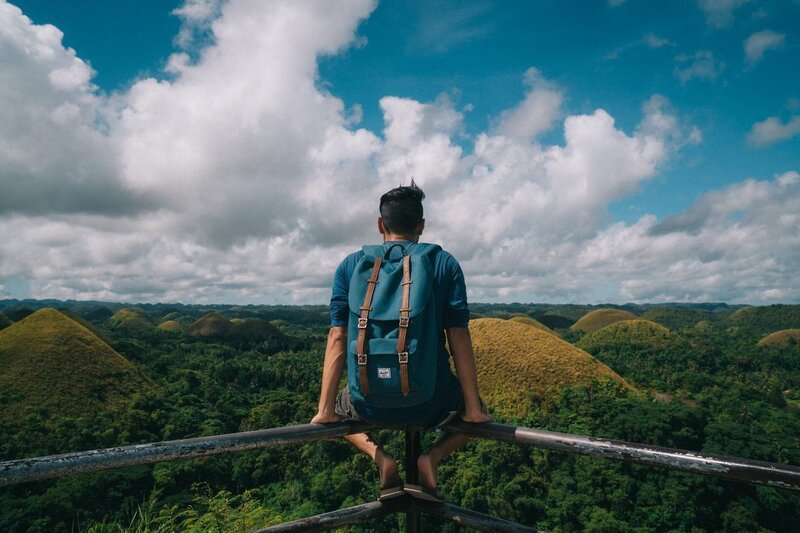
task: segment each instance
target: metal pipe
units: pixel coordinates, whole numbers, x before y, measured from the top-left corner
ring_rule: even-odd
[[[796,466],[725,456],[702,454],[690,451],[605,439],[579,436],[562,433],[494,423],[472,424],[457,420],[447,425],[444,430],[506,442],[534,446],[547,449],[646,465],[731,479],[783,489],[800,491],[800,468]]]
[[[250,533],[277,533],[325,531],[342,526],[362,523],[391,514],[403,511],[409,506],[405,497],[401,497],[382,502],[375,501],[360,505],[296,520],[257,530]]]
[[[412,499],[411,508],[423,513],[449,521],[460,526],[482,531],[515,533],[522,532],[536,532],[543,531],[533,527],[527,526],[488,515],[447,503],[435,503]]]
[[[0,463],[0,486],[74,474],[156,462],[205,456],[227,452],[249,450],[333,438],[366,431],[371,426],[364,423],[341,422],[333,424],[306,424],[238,433],[102,449],[10,461]]]

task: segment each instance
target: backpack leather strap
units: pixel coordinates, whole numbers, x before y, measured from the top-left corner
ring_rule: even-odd
[[[400,312],[399,327],[397,347],[401,384],[401,389],[404,396],[408,395],[410,391],[408,370],[407,330],[409,325],[410,301],[410,286],[412,282],[410,274],[410,256],[406,255],[403,259],[402,301]]]
[[[366,335],[369,313],[372,310],[371,305],[375,290],[382,260],[380,256],[375,259],[368,285],[358,322],[357,352],[356,350],[357,362],[359,369],[359,383],[362,394],[366,395],[370,393],[367,365]]]

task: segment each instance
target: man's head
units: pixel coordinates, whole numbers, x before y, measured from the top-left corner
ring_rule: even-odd
[[[402,186],[392,189],[381,196],[379,208],[381,216],[379,220],[379,227],[382,234],[392,234],[397,236],[418,237],[422,232],[424,224],[422,201],[425,197],[424,192],[412,180],[410,186]]]

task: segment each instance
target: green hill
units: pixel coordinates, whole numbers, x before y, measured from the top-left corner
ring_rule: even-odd
[[[585,352],[554,335],[543,330],[509,320],[484,318],[470,321],[469,326],[474,346],[481,394],[494,411],[512,416],[525,416],[530,408],[530,398],[553,398],[564,387],[577,384],[590,385],[595,378],[608,378],[630,387],[620,376]]]
[[[673,330],[695,327],[698,323],[711,320],[715,317],[712,313],[690,309],[684,309],[669,307],[654,306],[647,309],[641,314],[640,318],[655,322]]]
[[[604,308],[592,311],[583,316],[574,324],[569,328],[575,331],[582,331],[588,333],[598,330],[612,323],[624,320],[631,320],[639,318],[636,315],[628,311],[610,308]]]
[[[34,412],[51,416],[82,416],[125,401],[129,394],[143,386],[144,381],[138,374],[133,365],[87,328],[54,309],[43,308],[0,332],[0,389],[3,393],[5,407],[0,412],[0,418],[13,421]]]
[[[109,320],[115,328],[124,329],[139,332],[147,331],[151,330],[155,327],[151,319],[141,311],[127,308],[122,308],[115,313]]]
[[[800,305],[781,305],[783,304],[757,307],[748,307],[740,309],[728,316],[726,322],[730,332],[761,337],[777,331],[800,328]]]
[[[575,346],[594,354],[600,348],[619,345],[657,347],[663,347],[682,340],[680,336],[672,332],[668,328],[650,321],[641,319],[625,320],[613,323],[586,335]]]
[[[758,346],[787,347],[800,346],[800,329],[787,329],[772,333],[760,340],[757,344]]]
[[[508,320],[515,322],[523,324],[540,329],[547,332],[553,333],[552,330],[538,321],[526,315],[515,315]]]

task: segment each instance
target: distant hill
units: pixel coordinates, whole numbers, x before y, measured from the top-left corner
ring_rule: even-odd
[[[757,344],[759,346],[782,347],[787,347],[800,346],[800,329],[787,329],[772,333],[760,340]]]
[[[605,308],[592,311],[580,318],[576,323],[571,326],[571,329],[575,331],[582,331],[589,333],[596,331],[610,324],[623,320],[631,320],[639,318],[634,314],[625,310],[609,308]]]
[[[12,421],[34,412],[48,416],[83,416],[122,402],[135,390],[140,390],[144,383],[133,365],[83,325],[52,308],[43,308],[0,332],[0,391],[2,391],[4,408],[0,410],[0,417]]]
[[[775,305],[743,308],[736,311],[727,317],[726,324],[732,333],[761,337],[780,330],[800,328],[800,305],[782,305]]]
[[[543,330],[547,332],[553,333],[551,329],[534,319],[525,315],[515,315],[508,320],[523,324]]]
[[[512,416],[524,416],[529,411],[530,397],[541,398],[555,397],[564,386],[580,384],[589,385],[596,378],[608,378],[630,387],[620,376],[585,352],[552,334],[540,329],[508,320],[484,318],[470,321],[469,326],[475,351],[481,394],[494,410]]]
[[[220,336],[226,336],[230,335],[235,325],[229,320],[217,312],[212,312],[205,315],[196,321],[187,329],[186,334],[193,336],[201,336],[205,337]]]
[[[145,314],[138,310],[126,308],[120,309],[109,319],[113,326],[117,328],[135,331],[147,331],[152,330],[155,326],[151,319]]]
[[[610,324],[585,336],[577,342],[576,346],[588,352],[595,353],[600,348],[619,345],[658,347],[662,347],[681,341],[681,337],[661,325],[648,320],[635,319],[621,321]]]
[[[673,330],[696,327],[699,323],[704,321],[708,323],[715,318],[714,313],[691,309],[683,309],[672,307],[659,307],[657,306],[648,308],[641,314],[640,318],[652,321],[665,326]]]
[[[159,331],[172,332],[177,332],[182,330],[181,325],[177,321],[173,320],[166,320],[158,325],[157,328]]]
[[[218,313],[212,312],[207,314],[192,324],[186,331],[189,336],[230,338],[254,340],[261,339],[286,339],[285,335],[273,325],[265,320],[256,318],[249,318],[245,319],[237,318],[230,320]]]

